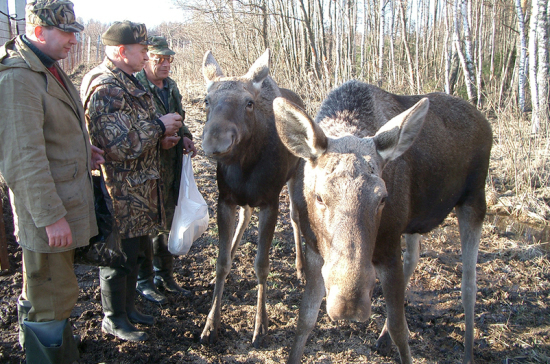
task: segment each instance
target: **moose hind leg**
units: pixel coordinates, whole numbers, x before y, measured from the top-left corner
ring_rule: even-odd
[[[226,278],[230,271],[232,262],[231,251],[231,243],[234,232],[236,205],[230,205],[220,200],[218,202],[218,210],[219,246],[218,257],[216,263],[216,269],[215,286],[213,296],[213,303],[200,339],[202,344],[211,344],[217,341],[218,331],[221,320],[221,302]]]
[[[258,281],[258,290],[257,309],[253,339],[253,343],[254,347],[259,348],[261,343],[261,338],[268,332],[268,318],[266,308],[267,286],[267,279],[269,272],[269,253],[274,233],[278,212],[278,199],[275,204],[269,205],[260,209],[259,218],[259,238],[256,258],[255,263],[255,269]]]
[[[464,355],[463,363],[473,363],[474,321],[474,312],[477,289],[476,276],[476,267],[483,220],[485,213],[485,198],[483,196],[477,206],[467,205],[457,206],[456,209],[459,225],[462,250],[462,260],[463,266],[461,292],[463,305],[465,313],[465,324]]]
[[[405,290],[418,263],[420,255],[420,248],[421,234],[404,234],[406,243],[406,249],[403,257]],[[386,318],[385,324],[376,343],[376,350],[383,355],[388,356],[391,350],[392,341],[388,329],[388,319]]]

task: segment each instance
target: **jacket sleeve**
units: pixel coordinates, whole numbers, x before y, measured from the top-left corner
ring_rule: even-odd
[[[98,86],[90,97],[88,105],[88,110],[90,134],[93,140],[99,143],[98,147],[105,151],[105,160],[110,161],[122,161],[136,159],[147,150],[156,148],[163,133],[161,128],[156,119],[150,120],[148,114],[147,119],[129,104],[124,96],[125,92],[122,88],[109,84]]]
[[[14,72],[5,71],[2,80],[0,90],[0,109],[2,113],[0,120],[0,170],[8,186],[12,191],[20,203],[24,205],[37,227],[44,227],[52,224],[65,216],[67,212],[57,191],[50,169],[50,165],[46,152],[46,145],[43,131],[44,123],[44,117],[43,104],[40,92],[36,92],[32,85],[37,85],[32,82],[25,82],[26,78]]]
[[[182,104],[182,96],[179,91],[178,87],[174,87],[173,92],[173,97],[175,98],[177,105],[178,112],[182,117],[183,118],[182,123],[183,124],[181,129],[180,130],[180,134],[187,137],[192,140],[193,140],[193,138],[192,134],[184,123],[186,114]]]

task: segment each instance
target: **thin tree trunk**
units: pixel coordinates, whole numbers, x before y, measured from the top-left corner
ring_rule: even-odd
[[[408,44],[406,23],[405,0],[400,0],[400,14],[403,42],[404,47],[406,54],[409,73],[409,86],[412,92],[414,92],[415,84],[414,77],[413,64],[410,49]]]
[[[538,2],[537,0],[532,0],[530,20],[530,26],[528,46],[529,48],[529,81],[531,92],[532,118],[531,120],[532,132],[536,133],[540,130],[540,125],[538,117],[539,113],[539,96],[537,80],[538,49],[537,34],[537,26],[539,13]]]
[[[519,66],[518,77],[518,89],[519,107],[521,112],[525,112],[525,87],[526,79],[525,75],[526,71],[525,69],[527,56],[527,43],[525,33],[525,26],[523,10],[521,6],[521,0],[515,0],[516,4],[516,13],[518,20],[519,37],[520,47]]]
[[[477,104],[477,93],[475,89],[475,77],[473,56],[472,47],[471,34],[470,30],[471,18],[471,8],[470,4],[468,0],[462,0],[462,17],[463,23],[464,43],[465,47],[464,62],[464,70],[466,81],[465,79],[469,99],[473,104]]]
[[[549,73],[549,29],[548,10],[549,0],[538,0],[538,10],[539,12],[537,28],[538,46],[538,60],[537,79],[539,100],[538,107],[538,114],[539,128],[545,128],[548,132],[549,112],[549,102],[548,98],[550,74]]]
[[[378,87],[382,87],[384,75],[384,38],[385,18],[384,13],[385,7],[387,3],[387,0],[380,0],[379,17],[380,18],[379,22],[380,26],[379,37],[379,55],[378,64],[379,68],[378,77]]]

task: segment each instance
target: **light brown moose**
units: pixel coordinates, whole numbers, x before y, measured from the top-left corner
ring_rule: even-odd
[[[420,235],[434,229],[455,208],[459,223],[463,260],[462,299],[466,319],[464,363],[473,363],[474,310],[476,291],[476,263],[482,224],[486,212],[485,185],[492,142],[492,131],[487,121],[477,109],[465,101],[440,93],[434,93],[424,96],[397,96],[358,81],[349,81],[331,92],[321,106],[315,121],[309,118],[302,109],[281,98],[275,99],[274,108],[277,129],[283,143],[302,160],[292,184],[291,199],[298,214],[299,224],[306,241],[305,256],[306,285],[301,304],[295,341],[287,363],[299,363],[307,338],[315,324],[322,298],[326,295],[326,310],[331,319],[364,321],[370,317],[372,292],[377,274],[382,286],[387,308],[386,324],[377,342],[381,348],[393,339],[403,364],[412,363],[408,341],[409,333],[404,313],[405,287],[419,259]],[[405,234],[407,249],[402,262],[400,240],[401,234]]]
[[[267,278],[269,271],[269,253],[278,214],[279,195],[284,185],[293,175],[300,159],[287,150],[276,133],[273,109],[273,99],[282,96],[303,107],[302,102],[298,95],[287,89],[280,89],[269,75],[269,65],[270,53],[269,48],[250,68],[247,74],[241,77],[225,77],[219,65],[210,51],[206,52],[203,62],[203,74],[208,87],[205,100],[206,122],[203,132],[202,147],[206,154],[217,161],[217,180],[219,192],[217,211],[217,220],[219,232],[219,253],[216,265],[216,276],[212,307],[201,336],[201,343],[206,344],[216,341],[221,319],[221,302],[224,284],[243,234],[250,221],[253,207],[259,207],[259,234],[255,269],[258,280],[258,295],[253,344],[258,348],[262,336],[268,332],[268,318],[266,310]],[[302,254],[298,227],[293,223],[297,253],[296,261],[299,278],[302,271]],[[241,206],[237,228],[235,233],[236,206]]]

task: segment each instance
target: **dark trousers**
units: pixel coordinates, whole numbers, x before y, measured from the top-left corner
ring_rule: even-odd
[[[100,267],[100,278],[105,281],[122,280],[123,277],[135,282],[137,278],[138,267],[145,261],[147,252],[151,250],[151,243],[149,235],[125,239],[121,239],[121,244],[123,252],[125,253],[127,258],[125,263],[114,266],[104,266]]]
[[[150,240],[152,240],[151,248],[145,252],[145,258],[140,265],[138,276],[138,281],[142,283],[153,279],[155,275],[164,278],[169,278],[173,273],[173,262],[174,258],[168,249],[168,234],[160,234]]]

